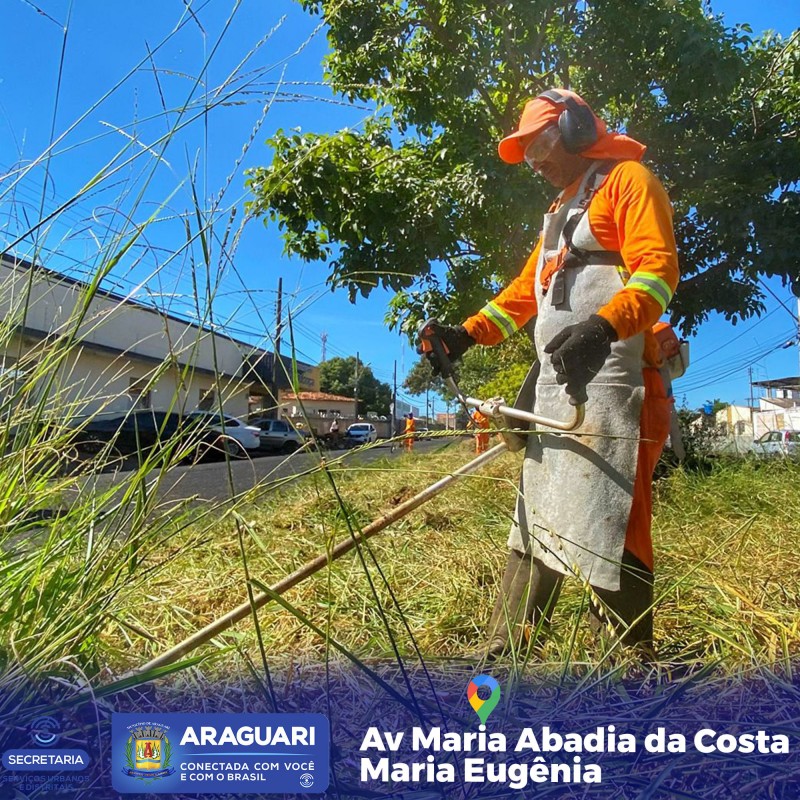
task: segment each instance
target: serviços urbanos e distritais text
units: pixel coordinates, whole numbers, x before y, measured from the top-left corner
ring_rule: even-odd
[[[377,727],[369,727],[359,749],[370,754],[361,758],[360,780],[364,782],[401,783],[500,783],[519,790],[531,783],[601,783],[602,771],[600,765],[583,762],[584,755],[609,753],[630,754],[642,749],[651,753],[684,753],[691,748],[702,754],[747,754],[780,755],[789,753],[789,736],[759,730],[734,734],[705,727],[688,736],[659,727],[639,738],[633,734],[618,731],[614,725],[599,727],[588,733],[561,733],[545,725],[538,731],[524,727],[514,742],[501,732],[488,733],[482,723],[477,732],[443,732],[441,728],[412,728],[409,738],[405,732],[380,731]],[[452,759],[438,760],[434,753],[494,753],[539,754],[529,761],[510,761],[474,756],[464,758],[460,777]],[[427,751],[422,760],[399,760],[401,749],[405,753]]]

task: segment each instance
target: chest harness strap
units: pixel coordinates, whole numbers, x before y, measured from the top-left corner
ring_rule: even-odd
[[[618,266],[622,265],[622,257],[619,252],[602,250],[596,251],[584,250],[574,245],[573,238],[575,231],[588,210],[592,199],[600,186],[619,161],[609,160],[602,162],[586,185],[582,197],[577,205],[577,211],[569,217],[562,231],[562,236],[565,244],[558,253],[543,266],[540,277],[543,294],[547,295],[555,278],[552,294],[552,301],[555,306],[564,302],[564,280],[563,269],[583,266],[591,260],[595,264]]]

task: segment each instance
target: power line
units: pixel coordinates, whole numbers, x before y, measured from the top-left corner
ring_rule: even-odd
[[[786,305],[784,301],[773,291],[763,279],[758,279],[761,286],[767,290],[789,314],[792,318],[797,327],[798,322],[796,313]]]
[[[695,380],[688,384],[676,383],[676,391],[683,393],[700,389],[721,382],[723,379],[742,371],[776,350],[795,344],[795,340],[788,340],[784,335],[776,345],[774,341],[767,346],[762,346],[760,350],[751,351],[737,359],[732,367],[729,362],[700,376],[696,376]],[[702,376],[701,380],[696,380]],[[790,336],[796,333],[792,332]]]
[[[104,282],[107,291],[110,287],[130,295],[132,299],[157,311],[169,313],[184,319],[187,323],[198,324],[196,309],[197,299],[187,285],[186,291],[180,291],[181,285],[187,283],[186,264],[180,265],[160,263],[156,256],[158,249],[171,254],[175,252],[169,248],[146,244],[134,245],[154,259],[148,268],[140,258],[129,271],[143,267],[151,272],[140,281],[112,272]],[[36,252],[45,253],[72,266],[65,272],[86,281],[94,272],[90,265],[91,259],[79,258],[69,253],[62,247],[56,250],[40,243]],[[217,287],[226,288],[224,292],[215,292],[214,298],[242,296],[251,302],[255,293],[275,293],[274,289],[252,289],[246,286],[234,267],[235,283],[228,278],[216,281]],[[78,209],[84,204],[84,197],[79,203],[63,210],[56,219],[73,223],[85,231],[91,232],[92,222],[97,223],[96,209],[88,216],[81,215]],[[237,325],[215,323],[215,329],[238,335],[253,337],[260,343],[269,338],[264,328],[258,329],[242,324],[240,315]],[[320,334],[308,325],[297,323],[298,333],[317,343]],[[299,288],[289,296],[299,302],[302,294],[310,292],[317,286],[327,286],[326,282],[320,282],[311,287]],[[102,234],[123,237],[127,231],[104,223]],[[30,190],[19,182],[12,192],[31,198]],[[327,349],[343,357],[351,355],[328,341]],[[174,282],[175,291],[164,292],[164,274]],[[78,241],[74,231],[68,229],[61,241]],[[323,296],[321,292],[299,304],[308,307]],[[98,251],[94,258],[103,253],[98,240],[90,234],[83,239],[98,245]],[[254,312],[261,319],[257,306],[253,303],[253,308],[247,315]],[[157,302],[158,298],[170,298],[167,304]],[[156,291],[149,284],[154,281],[159,283]],[[373,373],[389,374],[373,367]],[[191,251],[187,248],[185,257],[190,258]],[[52,196],[60,198],[59,192],[53,191]],[[304,351],[303,357],[315,361]],[[186,218],[183,214],[174,219]]]
[[[752,332],[752,330],[763,322],[769,317],[777,312],[778,308],[774,308],[770,311],[761,317],[754,323],[738,334],[730,339],[728,339],[714,350],[701,357],[694,359],[692,363],[694,365],[716,354],[723,349],[747,334]]]

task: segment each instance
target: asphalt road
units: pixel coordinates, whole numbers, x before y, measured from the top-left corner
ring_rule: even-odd
[[[159,504],[183,504],[186,500],[201,505],[218,505],[252,492],[252,499],[286,485],[293,479],[313,471],[319,464],[320,454],[300,452],[290,455],[262,456],[257,458],[174,467],[163,473],[154,471],[148,478],[148,484],[157,494]],[[329,451],[322,453],[327,461],[340,463],[346,466],[366,463],[382,458],[397,458],[404,451],[399,447],[379,443],[370,447],[353,450]],[[75,490],[82,494],[106,491],[115,485],[122,490],[126,484],[129,472],[101,474],[81,479]],[[434,451],[453,441],[450,437],[416,441],[415,453]]]

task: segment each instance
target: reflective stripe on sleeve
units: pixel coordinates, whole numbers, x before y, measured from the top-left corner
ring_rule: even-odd
[[[673,294],[668,284],[658,276],[652,273],[637,271],[630,279],[625,288],[628,289],[637,289],[645,292],[655,299],[659,304],[663,313],[671,300]]]
[[[480,313],[489,319],[500,331],[505,339],[506,338],[517,331],[518,327],[510,315],[493,302],[490,302],[481,309]]]

